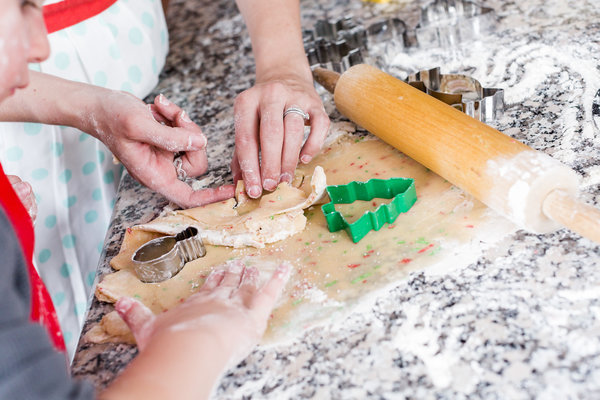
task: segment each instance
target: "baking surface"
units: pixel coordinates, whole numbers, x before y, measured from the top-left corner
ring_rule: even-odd
[[[217,398],[363,398],[367,397],[400,398],[597,398],[600,393],[600,248],[565,230],[542,236],[518,231],[496,244],[480,243],[481,257],[462,269],[450,264],[444,268],[410,273],[387,292],[341,322],[312,329],[285,345],[259,348],[222,378],[216,393]],[[504,87],[507,107],[504,117],[493,126],[575,169],[582,177],[582,196],[589,204],[600,204],[600,140],[593,124],[591,110],[594,93],[600,88],[599,7],[592,1],[573,2],[532,0],[518,1],[484,1],[500,15],[499,26],[493,37],[453,49],[431,49],[403,54],[383,47],[376,59],[385,70],[398,75],[440,65],[443,72],[471,74],[487,87]],[[251,85],[253,77],[253,62],[243,22],[231,2],[217,1],[198,6],[194,1],[175,1],[168,18],[171,24],[171,52],[157,92],[162,92],[187,110],[208,136],[211,172],[201,183],[215,186],[231,179],[227,169],[233,146],[233,102],[235,95]],[[100,275],[111,272],[108,261],[118,252],[125,228],[154,219],[167,201],[141,187],[127,175],[123,181],[99,267]],[[80,345],[73,364],[73,374],[104,386],[135,356],[135,347],[120,344]],[[357,0],[331,2],[302,1],[303,22],[308,26],[328,9],[329,15],[398,15],[410,24],[416,23],[418,3],[369,6]],[[86,330],[113,306],[93,302],[87,317]],[[343,121],[332,105],[330,95],[322,95],[333,122]]]

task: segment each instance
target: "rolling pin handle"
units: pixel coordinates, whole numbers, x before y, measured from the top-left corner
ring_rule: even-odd
[[[571,230],[599,244],[600,244],[600,210],[590,205],[583,202],[564,190],[556,189],[549,193],[542,205],[542,212],[549,218],[561,224]]]
[[[313,68],[313,77],[315,81],[321,85],[328,91],[331,93],[334,93],[336,85],[341,75],[334,71],[319,67]]]

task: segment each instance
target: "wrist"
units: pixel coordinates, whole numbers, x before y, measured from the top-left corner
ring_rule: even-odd
[[[313,80],[311,71],[305,54],[303,53],[288,57],[284,59],[259,62],[256,63],[256,82],[260,83],[273,80],[286,80],[290,79],[308,82],[312,85]]]

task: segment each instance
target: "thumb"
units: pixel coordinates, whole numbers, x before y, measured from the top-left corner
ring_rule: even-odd
[[[119,315],[126,323],[132,332],[138,345],[140,351],[144,349],[152,333],[153,321],[156,318],[152,311],[143,304],[136,300],[130,297],[121,297],[114,306]]]

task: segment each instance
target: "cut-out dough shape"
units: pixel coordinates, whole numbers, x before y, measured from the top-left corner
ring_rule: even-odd
[[[322,167],[316,166],[310,182],[310,191],[308,195],[300,188],[296,188],[286,183],[281,183],[275,191],[264,196],[258,201],[249,199],[244,193],[243,186],[238,185],[236,192],[237,200],[232,198],[226,201],[186,210],[174,211],[149,223],[133,227],[132,229],[171,235],[175,234],[190,226],[197,228],[200,236],[205,244],[228,246],[236,248],[250,246],[258,248],[264,248],[265,244],[277,242],[293,235],[303,230],[306,225],[306,218],[302,211],[321,199],[326,187],[326,178]]]

